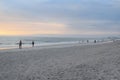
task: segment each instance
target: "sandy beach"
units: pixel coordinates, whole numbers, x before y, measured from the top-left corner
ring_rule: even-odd
[[[119,41],[104,43],[96,43],[83,45],[79,44],[67,44],[57,45],[38,47],[30,48],[20,49],[0,50],[0,80],[120,80],[120,41],[118,40]]]

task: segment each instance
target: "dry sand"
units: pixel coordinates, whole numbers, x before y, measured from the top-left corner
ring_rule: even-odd
[[[0,80],[120,80],[120,41],[116,41],[114,42],[104,43],[83,45],[79,44],[59,45],[47,46],[24,49],[18,50],[20,49],[5,50],[1,50],[0,53]]]

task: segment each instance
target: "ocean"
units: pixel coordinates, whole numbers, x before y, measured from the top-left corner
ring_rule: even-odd
[[[104,41],[108,41],[108,39],[106,38],[80,38],[66,37],[43,37],[29,36],[0,36],[0,49],[5,49],[14,48],[18,48],[18,44],[20,40],[22,40],[23,46],[24,47],[30,47],[33,45],[31,44],[33,40],[35,42],[35,46],[50,45],[54,44],[69,43],[74,43],[72,42],[78,43],[76,42],[81,43],[86,43],[88,39],[90,41],[88,42],[93,42],[93,40],[98,40],[100,42]]]

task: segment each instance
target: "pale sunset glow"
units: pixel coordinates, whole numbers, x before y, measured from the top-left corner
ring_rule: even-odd
[[[87,35],[120,35],[120,26],[119,28],[120,22],[120,17],[119,19],[120,13],[119,8],[120,8],[118,0],[106,0],[102,1],[98,0],[90,0],[92,1],[86,0],[33,0],[0,0],[0,35],[23,35],[48,34],[63,34],[61,35],[67,34]]]
[[[5,23],[0,23],[1,29],[0,30],[0,34],[3,35],[25,35],[40,34],[60,34],[65,33],[65,27],[64,26],[66,25],[54,23],[47,23],[33,22],[25,22],[27,23],[23,22],[19,23],[20,22],[14,23],[13,22],[9,23],[10,22],[7,23],[3,22]]]

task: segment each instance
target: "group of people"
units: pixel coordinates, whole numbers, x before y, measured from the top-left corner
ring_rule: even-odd
[[[22,44],[23,44],[21,40],[19,42],[19,49],[22,49]],[[34,47],[34,43],[35,44],[33,40],[31,44],[32,44],[32,47]]]
[[[22,49],[22,44],[23,44],[21,40],[19,42],[19,49]],[[32,44],[32,47],[34,47],[34,43],[35,44],[33,40],[31,44]],[[98,42],[96,41],[98,40],[94,40],[94,43]],[[87,40],[87,43],[89,43],[89,40]]]
[[[95,40],[92,42],[96,43],[99,41]],[[82,40],[82,44],[83,43],[86,41]],[[86,40],[87,43],[89,43],[89,40]],[[81,42],[80,40],[79,43]]]

